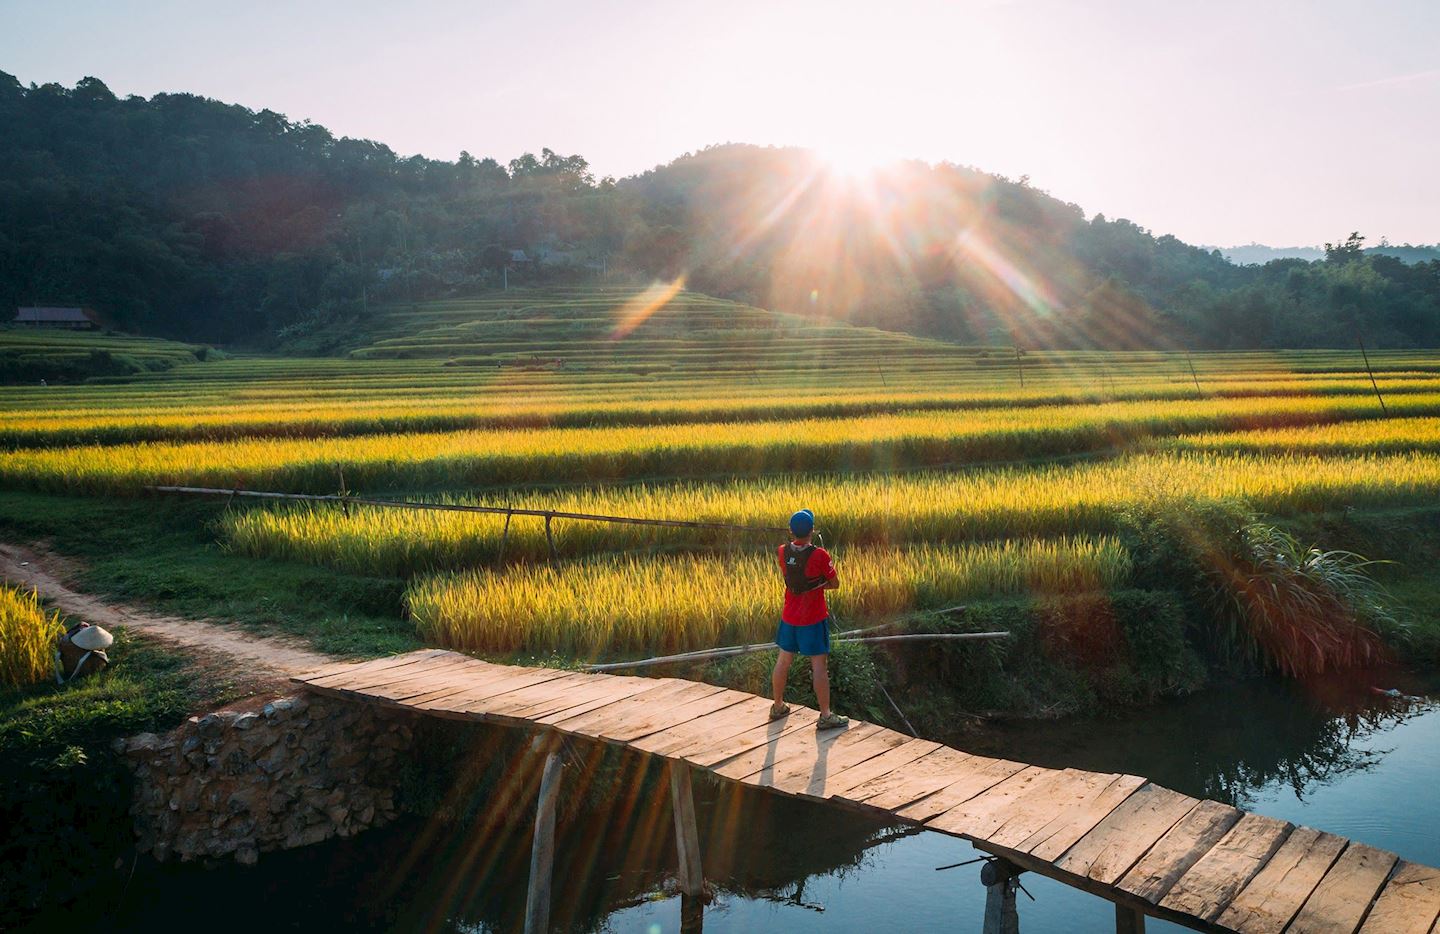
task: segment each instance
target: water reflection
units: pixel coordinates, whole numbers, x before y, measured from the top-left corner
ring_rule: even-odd
[[[1257,680],[1209,690],[1185,699],[1114,719],[1001,724],[980,734],[971,734],[951,740],[969,750],[1050,766],[1141,774],[1157,783],[1191,795],[1248,807],[1257,789],[1283,784],[1302,801],[1314,787],[1346,774],[1371,768],[1390,751],[1360,741],[1436,708],[1424,695],[1434,685],[1405,672],[1375,669],[1299,681]],[[1399,690],[1399,698],[1378,693],[1387,689]]]

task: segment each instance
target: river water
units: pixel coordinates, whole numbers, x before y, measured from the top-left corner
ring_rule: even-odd
[[[999,725],[953,739],[961,748],[1045,765],[1142,774],[1167,787],[1355,838],[1420,862],[1440,866],[1440,704],[1384,697],[1373,689],[1394,687],[1409,695],[1440,695],[1440,680],[1381,671],[1309,682],[1256,681],[1219,689],[1113,719]],[[486,828],[410,820],[348,840],[263,857],[257,868],[140,865],[124,890],[100,910],[95,929],[151,932],[196,924],[210,930],[411,930],[473,934],[514,930],[522,919],[528,862],[528,809],[494,818]],[[706,876],[718,891],[700,919],[706,932],[979,931],[984,898],[977,865],[935,871],[978,856],[968,843],[936,833],[912,831],[779,796],[696,781]],[[570,931],[679,932],[683,905],[667,873],[675,861],[664,787],[608,804],[596,817],[560,826],[556,883],[556,925]],[[1107,901],[1027,873],[1021,879],[1035,901],[1019,896],[1023,932],[1114,931],[1113,908]],[[1182,930],[1150,918],[1150,931]]]

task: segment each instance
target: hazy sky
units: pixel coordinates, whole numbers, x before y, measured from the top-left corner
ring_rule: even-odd
[[[27,83],[99,77],[119,94],[189,91],[322,123],[338,134],[374,138],[402,153],[454,159],[462,149],[503,160],[543,146],[588,157],[598,174],[628,175],[714,142],[814,145],[849,163],[897,155],[952,161],[1014,177],[1024,174],[1059,198],[1201,244],[1316,244],[1358,229],[1375,240],[1440,242],[1440,0],[1181,2],[1174,0],[955,0],[947,3],[754,0],[518,3],[343,0],[132,2],[109,0],[0,0],[0,67]]]

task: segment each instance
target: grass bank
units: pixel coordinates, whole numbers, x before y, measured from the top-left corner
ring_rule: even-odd
[[[117,737],[173,728],[191,713],[245,697],[236,672],[202,663],[121,629],[109,653],[113,664],[97,675],[63,687],[51,681],[18,689],[0,688],[0,773],[6,777],[6,789],[0,796],[0,826],[6,827],[0,847],[0,928],[9,928],[44,904],[52,906],[76,899],[127,870],[134,837],[129,816],[131,776],[110,746]],[[76,854],[93,854],[84,872],[76,872]]]

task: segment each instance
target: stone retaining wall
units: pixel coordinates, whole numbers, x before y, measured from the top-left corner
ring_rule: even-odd
[[[410,715],[371,706],[303,695],[276,699],[257,712],[220,712],[192,718],[166,735],[147,733],[119,741],[118,747],[136,773],[136,787],[132,809],[140,849],[164,860],[172,856],[185,860],[233,855],[241,863],[254,863],[260,852],[308,845],[386,823],[395,815],[394,793],[399,769],[398,751],[408,747],[411,739]]]

